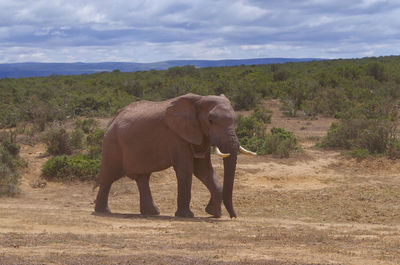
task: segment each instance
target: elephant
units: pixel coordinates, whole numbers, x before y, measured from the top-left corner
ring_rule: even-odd
[[[95,203],[95,212],[110,212],[108,205],[108,199],[110,188],[113,182],[124,176],[136,180],[140,197],[140,214],[145,215],[159,215],[160,211],[153,200],[149,184],[149,179],[152,172],[161,171],[172,166],[176,174],[178,186],[177,199],[177,210],[174,216],[181,217],[195,217],[190,208],[192,177],[193,173],[207,188],[211,196],[205,211],[214,217],[221,217],[221,203],[223,202],[231,218],[237,217],[232,201],[232,197],[238,152],[252,155],[256,154],[241,147],[235,131],[236,116],[230,102],[224,95],[216,96],[202,96],[194,94],[187,94],[175,98],[159,102],[145,101],[134,102],[118,111],[104,135],[102,147],[102,156],[100,170],[95,187],[100,186]],[[223,187],[216,175],[210,160],[211,147],[215,148],[217,154],[223,157],[224,172]]]

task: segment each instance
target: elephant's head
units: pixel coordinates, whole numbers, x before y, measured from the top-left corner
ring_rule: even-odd
[[[232,195],[237,159],[237,155],[239,151],[249,154],[255,154],[246,150],[239,145],[239,141],[235,133],[236,117],[235,113],[230,102],[224,95],[218,96],[201,96],[192,94],[189,94],[173,99],[167,109],[166,118],[167,125],[181,137],[194,146],[204,146],[208,149],[210,145],[216,147],[217,153],[224,157],[224,169],[223,200],[224,204],[231,217],[237,217],[232,203]]]

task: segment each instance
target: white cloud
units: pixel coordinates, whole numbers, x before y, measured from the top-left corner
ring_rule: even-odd
[[[278,1],[242,0],[233,1],[223,0],[216,1],[204,0],[185,1],[181,0],[145,0],[139,1],[117,0],[113,1],[97,0],[80,1],[76,0],[65,1],[57,0],[1,0],[0,8],[0,62],[31,61],[112,61],[132,61],[147,62],[171,59],[206,59],[270,57],[358,57],[367,55],[377,55],[400,54],[400,4],[396,4],[392,1],[375,0],[337,1],[320,0]]]
[[[97,8],[92,5],[86,5],[76,10],[76,15],[80,22],[83,23],[106,23],[106,15],[98,11]]]

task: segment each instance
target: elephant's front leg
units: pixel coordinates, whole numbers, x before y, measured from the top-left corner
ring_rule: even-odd
[[[174,169],[176,173],[178,185],[178,193],[177,204],[178,208],[174,216],[181,217],[194,217],[194,213],[190,210],[191,192],[192,179],[193,169],[193,163],[180,163],[174,166]]]
[[[205,158],[201,159],[194,159],[194,173],[197,178],[206,186],[209,191],[211,195],[208,205],[206,207],[205,211],[210,214],[217,218],[221,217],[222,192],[222,187],[217,176],[216,175],[211,163],[210,157],[210,153],[208,153]]]

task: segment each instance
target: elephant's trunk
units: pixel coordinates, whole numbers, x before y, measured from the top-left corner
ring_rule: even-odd
[[[237,154],[232,154],[228,157],[223,159],[224,163],[224,172],[223,193],[223,202],[231,218],[235,217],[236,218],[237,216],[233,206],[232,197],[234,181],[236,166],[237,158]]]
[[[239,151],[239,143],[236,134],[232,133],[230,138],[230,142],[223,146],[222,151],[225,153],[229,153],[231,154],[223,159],[224,165],[224,171],[223,194],[223,202],[231,218],[235,217],[236,218],[237,216],[234,209],[232,201],[232,197],[234,182],[236,168],[238,149]]]

